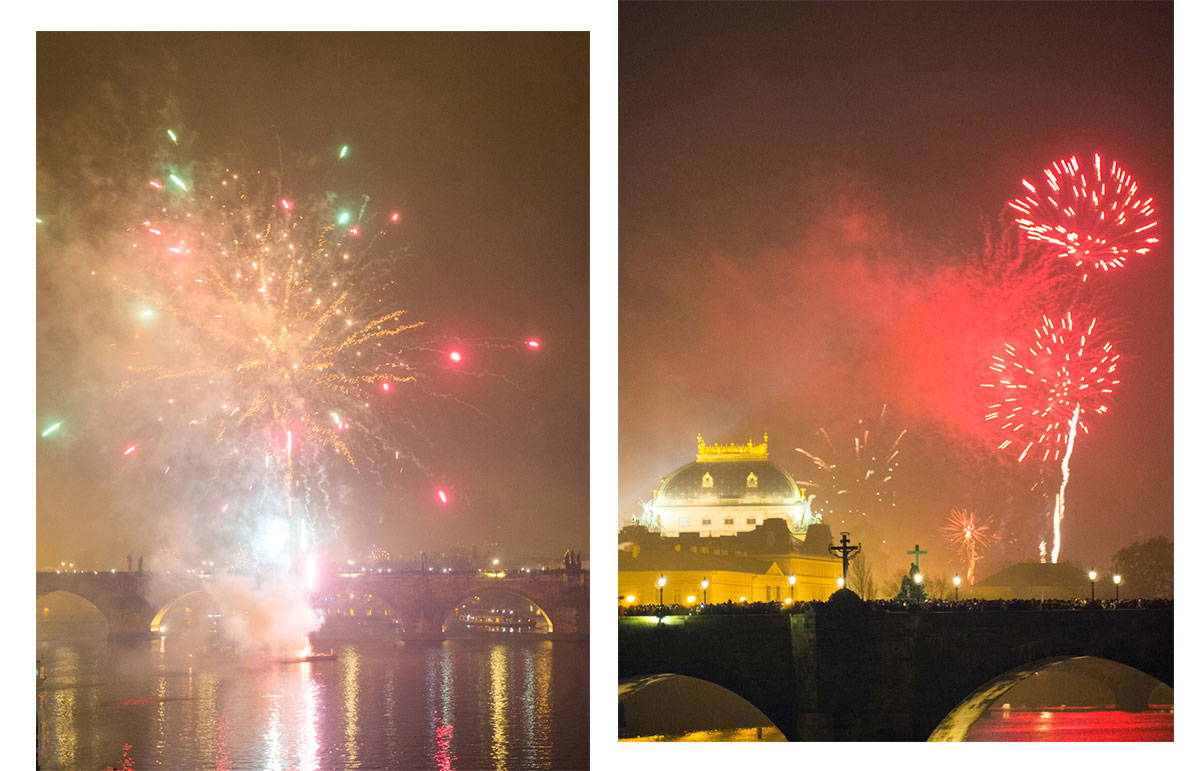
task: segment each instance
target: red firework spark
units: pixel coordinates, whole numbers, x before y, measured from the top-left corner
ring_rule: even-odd
[[[1060,257],[1073,260],[1076,266],[1084,268],[1083,281],[1087,280],[1089,270],[1097,269],[1105,271],[1123,266],[1130,253],[1146,254],[1159,239],[1151,234],[1158,223],[1154,218],[1153,197],[1138,198],[1138,183],[1114,161],[1106,165],[1097,152],[1090,167],[1081,168],[1076,157],[1057,161],[1044,170],[1046,190],[1040,194],[1035,185],[1022,178],[1022,183],[1031,195],[1009,201],[1008,205],[1022,214],[1014,221],[1026,234],[1029,240],[1047,243]]]
[[[948,525],[941,528],[947,534],[946,538],[952,544],[957,546],[959,554],[965,558],[972,559],[976,558],[989,546],[998,541],[999,537],[986,532],[990,529],[990,524],[981,524],[976,521],[975,513],[964,509],[954,508],[951,512]]]
[[[982,387],[997,389],[999,401],[989,405],[985,420],[996,421],[1006,438],[998,445],[1002,451],[1010,447],[1020,448],[1019,461],[1023,461],[1035,446],[1044,447],[1042,461],[1058,460],[1073,434],[1073,420],[1085,434],[1089,429],[1082,417],[1089,413],[1103,414],[1108,411],[1107,400],[1118,380],[1113,378],[1120,355],[1113,352],[1111,342],[1095,343],[1092,337],[1097,322],[1094,317],[1086,326],[1074,324],[1072,314],[1056,323],[1043,314],[1043,325],[1034,331],[1034,340],[1021,351],[1006,342],[1003,356],[995,355],[989,368],[996,374],[994,382],[982,383]]]

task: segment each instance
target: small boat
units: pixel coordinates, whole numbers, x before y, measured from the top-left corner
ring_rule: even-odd
[[[293,657],[280,659],[279,663],[287,664],[300,663],[305,663],[321,661],[331,661],[337,659],[337,653],[331,650],[325,653],[313,653],[303,656]]]

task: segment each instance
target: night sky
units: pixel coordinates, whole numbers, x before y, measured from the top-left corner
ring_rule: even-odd
[[[1136,541],[1173,534],[1173,79],[1172,6],[1166,3],[768,3],[760,4],[623,4],[620,13],[620,473],[619,516],[624,523],[667,473],[694,458],[697,432],[709,443],[758,441],[769,432],[771,458],[801,480],[814,469],[794,448],[823,451],[818,429],[847,444],[857,420],[888,412],[871,439],[889,441],[906,428],[894,480],[894,509],[855,518],[826,518],[863,545],[878,581],[909,564],[903,552],[919,541],[935,574],[963,570],[940,530],[954,505],[970,508],[1002,537],[976,569],[983,577],[1014,561],[1035,561],[1058,483],[1050,466],[1038,488],[1038,468],[996,451],[997,439],[985,428],[980,369],[1004,341],[1024,337],[1038,324],[1036,281],[980,268],[984,223],[1007,217],[1005,204],[1054,160],[1075,155],[1117,160],[1156,201],[1161,242],[1150,254],[1067,292],[1088,314],[1103,318],[1107,337],[1123,355],[1110,414],[1093,419],[1073,451],[1061,560],[1107,568],[1113,552]],[[1060,317],[1067,305],[1045,310]]]
[[[133,439],[105,346],[125,332],[129,298],[82,278],[85,262],[116,263],[114,243],[129,222],[96,217],[97,202],[131,184],[124,158],[149,157],[164,150],[163,126],[174,126],[194,158],[247,170],[283,168],[320,195],[340,145],[352,148],[330,186],[353,184],[378,210],[403,212],[404,260],[396,267],[411,318],[426,323],[407,344],[422,372],[419,387],[395,396],[413,458],[400,476],[388,470],[354,474],[332,460],[321,485],[331,498],[336,527],[324,537],[329,557],[360,557],[376,543],[396,555],[474,547],[508,556],[551,556],[587,547],[589,314],[588,291],[588,37],[586,33],[441,34],[437,33],[38,33],[37,49],[38,211],[48,229],[38,242],[38,431],[53,419],[64,421],[59,433],[37,442],[37,564],[69,559],[88,567],[123,566],[126,553],[151,555],[166,544],[187,554],[192,535],[220,527],[217,512],[190,495],[210,482],[211,465],[183,463],[153,482],[121,460],[149,465],[157,439],[150,431]],[[465,351],[462,366],[447,366],[443,353],[453,346]],[[141,443],[136,457],[122,460],[120,449],[127,440]],[[450,506],[436,504],[437,488],[451,490]],[[523,344],[532,336],[543,344],[535,353]]]

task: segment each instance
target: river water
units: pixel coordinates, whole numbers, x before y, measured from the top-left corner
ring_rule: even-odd
[[[459,769],[583,769],[588,767],[588,643],[550,640],[533,635],[485,635],[480,638],[393,646],[385,642],[333,642],[338,660],[298,664],[248,664],[207,658],[167,639],[134,644],[109,644],[102,639],[39,639],[37,651],[47,677],[38,689],[42,767],[69,769],[135,768],[200,769]]]
[[[1108,709],[1058,709],[1030,711],[992,709],[974,723],[967,734],[966,742],[1031,741],[1065,742],[1070,741],[1118,741],[1122,742],[1173,741],[1173,709],[1168,706],[1143,712],[1132,713]]]

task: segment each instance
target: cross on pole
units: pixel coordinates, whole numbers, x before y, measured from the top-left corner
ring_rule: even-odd
[[[848,577],[848,564],[850,559],[856,556],[861,549],[861,544],[854,546],[850,545],[848,536],[848,532],[843,531],[841,534],[840,546],[829,545],[830,552],[841,555],[843,566],[843,585],[845,585]]]
[[[919,561],[920,555],[929,553],[927,550],[920,550],[919,545],[920,544],[916,544],[913,550],[904,553],[916,556],[915,557],[915,567],[918,573],[919,571]]]

